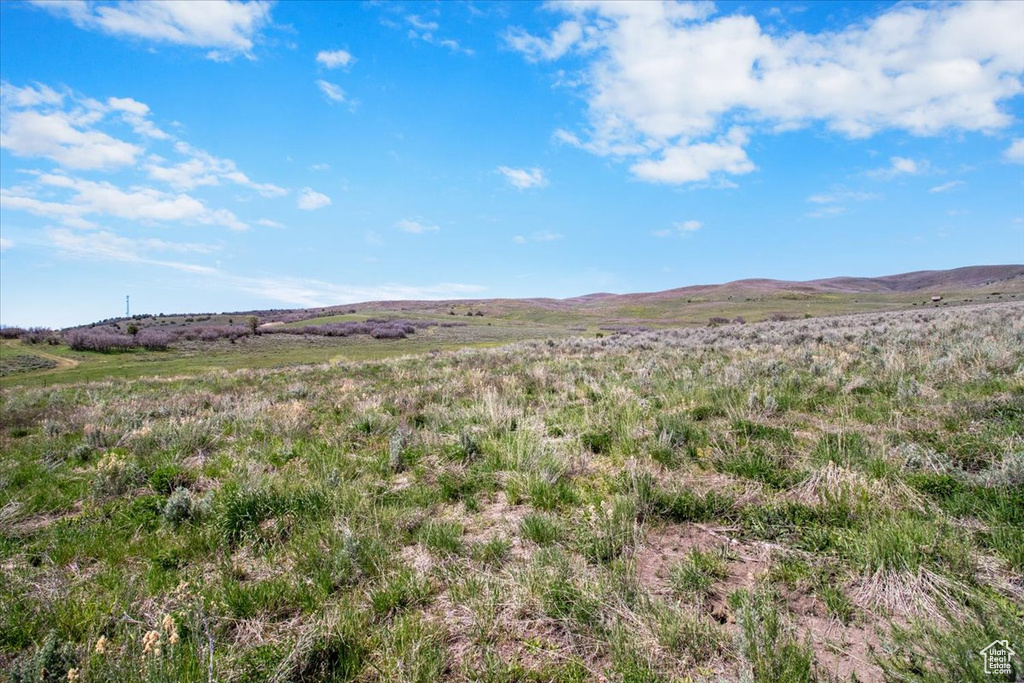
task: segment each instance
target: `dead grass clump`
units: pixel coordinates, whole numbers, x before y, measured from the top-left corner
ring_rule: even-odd
[[[853,599],[858,606],[874,614],[881,613],[902,620],[916,618],[925,619],[933,623],[945,622],[950,618],[964,617],[966,612],[963,606],[963,598],[966,594],[966,589],[962,584],[939,574],[926,567],[919,567],[914,571],[901,571],[889,569],[882,569],[862,579],[851,586]]]

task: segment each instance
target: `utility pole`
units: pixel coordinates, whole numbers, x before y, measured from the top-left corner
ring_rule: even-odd
[[[126,318],[131,316],[130,315],[130,307],[129,302],[130,296],[126,294]]]

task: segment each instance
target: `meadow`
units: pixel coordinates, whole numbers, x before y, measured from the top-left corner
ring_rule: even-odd
[[[267,334],[237,342],[102,355],[45,346],[57,365],[5,377],[0,408],[0,663],[10,681],[773,681],[988,681],[979,651],[995,639],[1024,646],[1024,305],[1002,302],[709,327],[601,332],[589,322],[482,319],[374,347],[395,351],[359,357],[357,340]],[[5,359],[26,355],[20,342],[4,342]],[[470,332],[479,348],[458,348]]]

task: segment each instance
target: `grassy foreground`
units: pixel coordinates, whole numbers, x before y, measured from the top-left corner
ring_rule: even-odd
[[[35,387],[4,385],[0,417],[0,665],[11,681],[637,681],[988,680],[979,651],[997,638],[1024,652],[1024,305],[1002,304],[543,341],[374,361]]]

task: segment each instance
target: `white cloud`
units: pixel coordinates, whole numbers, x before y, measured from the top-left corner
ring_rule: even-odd
[[[914,175],[926,172],[930,166],[927,161],[917,161],[913,159],[896,156],[891,157],[889,166],[869,171],[865,174],[870,177],[878,179],[887,180],[903,175]]]
[[[331,198],[324,194],[315,191],[307,187],[303,188],[298,198],[297,207],[302,210],[313,211],[331,205]]]
[[[454,53],[461,53],[470,56],[474,54],[473,49],[465,48],[456,40],[449,38],[441,38],[436,35],[436,31],[440,28],[437,22],[424,19],[417,15],[406,15],[405,20],[412,27],[407,32],[407,36],[412,39],[447,48]]]
[[[14,242],[8,238],[0,237],[0,252],[11,248],[14,246]]]
[[[74,170],[110,170],[134,166],[152,142],[174,139],[149,120],[150,108],[144,103],[129,97],[109,97],[105,103],[69,92],[61,93],[42,85],[19,88],[3,82],[0,86],[0,146],[18,156],[48,158],[64,168]],[[179,190],[227,182],[247,187],[266,197],[278,197],[287,194],[288,190],[270,183],[256,183],[239,170],[234,161],[215,157],[182,141],[177,141],[173,149],[185,159],[174,164],[153,153],[146,157],[141,167],[150,178],[164,182]],[[138,144],[116,138],[99,127],[112,122],[126,122],[142,140]]]
[[[212,274],[217,272],[214,268],[198,265],[152,258],[146,254],[153,251],[170,251],[180,253],[208,253],[217,249],[209,245],[165,242],[161,240],[135,240],[119,236],[109,231],[92,232],[82,234],[63,228],[50,228],[45,232],[50,245],[66,256],[96,260],[134,263],[160,266],[191,273]]]
[[[918,172],[918,163],[912,159],[897,157],[891,157],[892,169],[895,172],[905,174],[914,174]]]
[[[62,107],[65,95],[47,86],[37,83],[33,86],[17,87],[4,82],[0,86],[0,99],[4,107],[19,108],[36,108],[41,106]]]
[[[249,292],[270,300],[296,306],[312,307],[377,300],[422,300],[455,298],[478,294],[484,290],[483,286],[461,283],[441,283],[423,286],[389,283],[373,286],[354,286],[331,283],[313,279],[283,276],[269,277],[252,277],[236,275],[219,269],[198,264],[155,258],[152,252],[205,253],[216,251],[217,247],[210,245],[165,242],[158,240],[136,240],[123,237],[109,231],[81,234],[62,228],[46,230],[49,246],[68,257],[110,262],[129,263],[161,267],[192,274],[198,277],[194,284],[205,288],[218,287],[228,290]]]
[[[16,108],[11,106],[25,102],[27,98],[16,92],[12,98],[5,97],[0,112],[0,146],[16,156],[25,157],[45,157],[66,168],[86,170],[107,170],[134,164],[143,151],[142,147],[113,137],[91,126],[102,116],[101,111],[88,111],[81,108],[71,111],[52,109],[53,102],[38,102],[47,106],[42,110]]]
[[[407,22],[415,28],[422,31],[436,31],[439,27],[438,23],[433,21],[425,20],[416,15],[408,15],[406,18]]]
[[[263,227],[267,227],[280,229],[285,227],[282,223],[269,219],[261,219],[254,221],[255,224]]]
[[[327,68],[332,69],[342,67],[346,67],[353,63],[354,59],[350,53],[340,49],[332,51],[319,51],[316,57],[316,62]]]
[[[337,85],[321,79],[317,79],[316,84],[325,96],[332,101],[341,103],[345,101],[345,92]]]
[[[846,213],[847,210],[845,206],[837,205],[827,205],[813,211],[807,212],[805,215],[810,218],[820,219],[834,217]]]
[[[394,226],[405,232],[415,234],[421,234],[440,230],[439,226],[427,222],[420,218],[413,219],[403,219],[396,222]]]
[[[1024,164],[1024,138],[1015,138],[1011,143],[1009,147],[1004,151],[1003,156],[1004,161],[1012,163]]]
[[[108,231],[81,234],[61,228],[47,230],[48,245],[67,257],[119,263],[127,263],[161,267],[194,275],[199,278],[190,283],[186,280],[182,283],[206,288],[217,287],[227,290],[249,292],[269,300],[302,307],[312,307],[377,300],[423,300],[455,298],[478,294],[486,289],[479,285],[460,283],[442,283],[421,286],[390,283],[373,286],[355,286],[325,282],[315,279],[283,276],[267,277],[253,277],[236,275],[219,269],[198,264],[155,258],[153,252],[204,253],[217,250],[215,246],[163,242],[159,240],[133,240]]]
[[[673,223],[672,229],[660,229],[651,231],[652,235],[657,237],[664,238],[676,235],[681,236],[685,236],[690,235],[701,229],[704,224],[700,221],[691,219],[685,221]]]
[[[218,185],[223,181],[247,187],[268,198],[280,197],[288,194],[289,190],[270,183],[258,183],[253,181],[244,173],[240,171],[234,161],[216,157],[179,140],[174,149],[187,160],[171,165],[164,165],[165,159],[152,156],[144,166],[150,178],[168,183],[177,189],[192,189],[199,186],[211,186]]]
[[[929,193],[943,193],[965,184],[965,182],[960,180],[955,180],[935,186],[929,189]]]
[[[818,122],[846,137],[862,138],[893,129],[924,136],[952,130],[990,132],[1009,126],[1013,119],[1004,104],[1024,91],[1020,78],[1024,71],[1024,3],[897,4],[873,17],[841,29],[816,33],[765,31],[754,17],[738,13],[713,16],[713,3],[614,3],[580,2],[551,4],[552,10],[571,15],[544,38],[513,27],[506,35],[506,42],[529,60],[555,59],[570,54],[584,61],[582,78],[577,79],[588,106],[585,129],[555,133],[558,139],[597,154],[630,159],[632,173],[646,181],[676,183],[703,181],[713,175],[749,173],[756,165],[746,155],[747,139],[728,134],[738,118],[754,134],[774,134]]]
[[[147,118],[150,112],[148,106],[131,98],[123,98],[109,97],[107,103],[108,107],[113,110],[121,112],[122,117],[134,130],[138,135],[163,140],[172,137],[158,128]]]
[[[841,189],[813,195],[807,198],[808,203],[821,204],[830,204],[846,202],[850,201],[859,202],[880,199],[880,195],[876,193]]]
[[[430,300],[455,298],[476,295],[485,290],[483,286],[461,283],[442,283],[424,286],[406,285],[392,283],[373,286],[360,286],[342,285],[304,278],[277,277],[273,278],[253,278],[224,274],[221,278],[225,285],[295,306],[314,307],[369,301],[394,300]]]
[[[731,133],[729,138],[713,142],[671,146],[663,150],[659,159],[648,159],[633,164],[629,169],[639,178],[653,182],[676,184],[708,180],[712,174],[723,172],[734,174],[744,174],[756,170],[755,165],[751,162],[742,146],[746,141],[746,135]]]
[[[84,216],[107,216],[136,222],[180,222],[223,226],[235,230],[246,230],[249,226],[227,209],[211,209],[202,202],[186,194],[172,194],[146,187],[135,187],[125,190],[107,182],[97,182],[55,174],[39,174],[36,188],[0,189],[0,206],[59,220],[70,227],[92,228],[97,226],[85,220]],[[39,198],[38,194],[65,191],[71,196],[65,201],[50,201]]]
[[[545,230],[532,233],[529,237],[521,235],[516,235],[513,239],[514,242],[518,244],[524,244],[528,242],[538,242],[540,243],[556,241],[564,238],[564,235]]]
[[[568,20],[559,25],[548,39],[534,36],[519,28],[510,29],[505,36],[505,41],[511,48],[524,54],[529,61],[548,61],[557,59],[567,53],[583,36],[583,31],[579,22]]]
[[[317,171],[327,171],[331,168],[329,164],[325,163],[321,163],[319,164],[313,164],[310,166],[310,170]]]
[[[207,0],[203,2],[121,2],[114,4],[102,4],[94,2],[56,2],[45,0],[33,0],[33,4],[55,15],[69,19],[78,27],[89,30],[97,30],[111,35],[209,49],[206,57],[218,61],[227,61],[241,54],[252,59],[252,49],[262,29],[270,24],[272,3],[259,0],[240,2],[233,0]]]
[[[140,116],[145,116],[149,114],[150,110],[148,105],[137,101],[132,98],[125,98],[109,97],[107,103],[111,109],[122,111]]]
[[[818,219],[834,217],[846,213],[848,204],[882,199],[882,195],[875,193],[838,188],[830,191],[809,196],[806,201],[811,204],[819,205],[815,210],[805,213],[806,217]]]
[[[510,185],[520,190],[546,186],[548,182],[544,175],[543,170],[539,168],[513,168],[505,166],[500,166],[495,170],[502,174]]]

